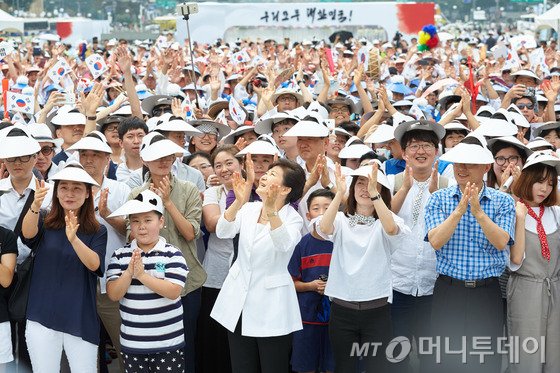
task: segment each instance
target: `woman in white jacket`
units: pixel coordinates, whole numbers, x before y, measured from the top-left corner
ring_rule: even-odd
[[[288,372],[292,333],[303,328],[295,288],[287,267],[294,249],[301,237],[302,220],[299,214],[288,204],[301,198],[305,181],[305,174],[302,168],[294,162],[282,159],[275,162],[261,178],[256,191],[263,202],[248,202],[254,177],[252,159],[247,155],[247,181],[238,174],[234,174],[233,187],[236,199],[219,219],[216,228],[216,234],[219,238],[232,239],[239,233],[239,249],[237,258],[231,267],[210,315],[228,330],[232,369],[233,373],[265,373]]]

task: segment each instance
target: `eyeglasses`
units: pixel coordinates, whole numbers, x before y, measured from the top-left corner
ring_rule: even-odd
[[[160,107],[156,107],[152,109],[152,116],[157,117],[155,116],[159,116],[165,113],[172,113],[171,107],[167,106],[162,106]]]
[[[520,158],[519,156],[513,156],[507,157],[499,156],[494,158],[496,164],[501,166],[507,163],[517,164],[519,162]]]
[[[297,101],[297,98],[291,95],[283,95],[279,97],[278,96],[277,101],[289,101],[289,102],[293,101]]]
[[[517,107],[521,110],[525,109],[525,108],[529,110],[531,110],[535,107],[534,106],[531,102],[531,104],[516,104]]]
[[[105,132],[114,132],[118,131],[118,125],[110,125],[105,128]]]
[[[35,155],[26,155],[24,156],[14,157],[10,158],[6,158],[5,160],[10,163],[14,163],[14,162],[18,161],[21,163],[26,163],[30,161],[30,159],[35,157]]]
[[[345,113],[349,112],[349,111],[348,107],[344,106],[345,107],[333,107],[331,108],[331,112],[336,113]]]
[[[40,149],[40,153],[45,156],[47,156],[54,152],[54,147],[45,146]]]
[[[424,152],[429,152],[434,150],[435,148],[434,144],[428,143],[424,144],[413,144],[406,147],[408,149],[412,151],[413,152],[417,152],[421,147]]]
[[[211,167],[213,166],[208,163],[203,163],[198,166],[199,170],[200,171],[205,170],[209,168],[213,168]]]
[[[204,133],[203,136],[200,137],[203,138],[207,137],[211,139],[217,139],[217,134],[215,133]]]

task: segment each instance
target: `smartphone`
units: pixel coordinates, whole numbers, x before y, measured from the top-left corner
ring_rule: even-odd
[[[64,93],[65,101],[65,105],[75,105],[76,101],[76,97],[75,97],[74,93],[70,92],[66,92]]]

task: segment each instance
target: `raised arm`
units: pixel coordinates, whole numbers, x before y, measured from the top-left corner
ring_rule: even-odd
[[[503,250],[507,248],[507,245],[510,239],[509,233],[502,228],[487,215],[481,208],[478,193],[478,188],[475,187],[470,189],[470,195],[469,199],[472,213],[481,227],[488,241],[498,250]]]
[[[334,222],[339,209],[340,205],[344,199],[344,195],[346,192],[346,181],[344,176],[342,175],[341,166],[337,163],[336,165],[335,174],[337,190],[335,196],[333,200],[325,212],[323,216],[320,221],[319,228],[321,232],[327,235],[331,235],[334,231]]]
[[[131,108],[132,116],[142,119],[143,118],[140,101],[136,92],[135,85],[134,81],[133,81],[131,69],[132,65],[132,60],[130,55],[126,47],[122,46],[117,48],[116,56],[117,60],[124,77],[124,87],[128,97]]]
[[[249,200],[254,180],[254,168],[252,159],[250,154],[247,154],[246,159],[246,166],[247,178],[246,180],[237,172],[233,174],[233,188],[235,196],[235,200],[224,213],[224,217],[226,221],[231,222],[235,221],[237,214],[244,204],[248,202]]]
[[[372,171],[369,177],[368,186],[368,190],[370,197],[373,201],[374,207],[376,212],[385,232],[389,235],[395,235],[399,233],[399,229],[398,225],[394,221],[393,215],[383,200],[380,196],[377,187],[377,176],[379,167],[377,163],[374,163],[372,167]]]
[[[42,204],[48,192],[48,188],[45,186],[45,182],[43,180],[41,181],[35,178],[35,192],[34,199],[29,209],[23,219],[21,232],[22,236],[26,239],[32,239],[37,235],[38,231],[38,226],[39,212]]]
[[[450,240],[456,229],[462,217],[466,211],[468,205],[470,184],[468,182],[462,197],[457,207],[443,222],[434,228],[428,231],[428,240],[435,250],[439,250]],[[426,217],[430,214],[429,210],[426,211]],[[430,200],[427,205],[430,206]]]
[[[515,244],[510,247],[510,260],[512,264],[518,265],[522,264],[525,253],[525,221],[528,209],[524,203],[518,201],[516,204],[516,216],[515,239]]]

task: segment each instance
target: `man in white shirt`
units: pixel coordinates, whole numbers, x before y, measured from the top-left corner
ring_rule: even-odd
[[[149,131],[145,122],[141,119],[135,117],[131,117],[122,121],[119,125],[118,132],[121,146],[123,149],[124,161],[119,164],[116,172],[117,180],[126,183],[129,179],[133,171],[142,169],[143,163],[140,157],[140,150],[142,139]]]
[[[411,340],[430,335],[431,303],[436,277],[436,258],[435,251],[429,242],[424,241],[425,232],[424,209],[431,194],[440,187],[446,186],[446,180],[438,176],[435,160],[439,143],[446,133],[442,125],[422,120],[401,123],[394,131],[395,138],[403,149],[403,158],[407,161],[405,171],[395,176],[395,193],[392,199],[391,210],[401,218],[412,231],[404,235],[400,249],[395,251],[391,257],[391,267],[393,283],[393,301],[391,310],[393,329],[396,336],[406,336]],[[408,358],[400,363],[399,371],[406,372],[411,371]],[[421,372],[425,368],[421,358]]]
[[[285,137],[297,137],[297,146],[299,154],[296,161],[305,171],[307,181],[304,188],[304,195],[300,200],[298,206],[298,211],[305,220],[308,211],[307,204],[307,198],[313,191],[322,188],[334,188],[334,163],[325,155],[329,136],[329,129],[324,125],[312,119],[300,121],[284,134]],[[308,227],[304,223],[302,231],[302,234],[310,233]]]
[[[40,144],[21,128],[10,127],[0,132],[0,159],[3,164],[0,170],[0,177],[4,175],[4,170],[8,170],[9,176],[0,180],[0,225],[15,232],[17,236],[21,230],[21,224],[17,224],[20,216],[26,212],[33,200],[37,179],[32,172],[37,160],[36,155],[41,149]],[[31,370],[31,365],[25,342],[25,322],[17,323],[17,338],[19,345],[19,362]],[[18,252],[17,262],[20,263],[31,254],[30,248],[23,244],[19,236],[17,240]],[[52,188],[43,202],[41,209],[48,207],[52,199]]]

